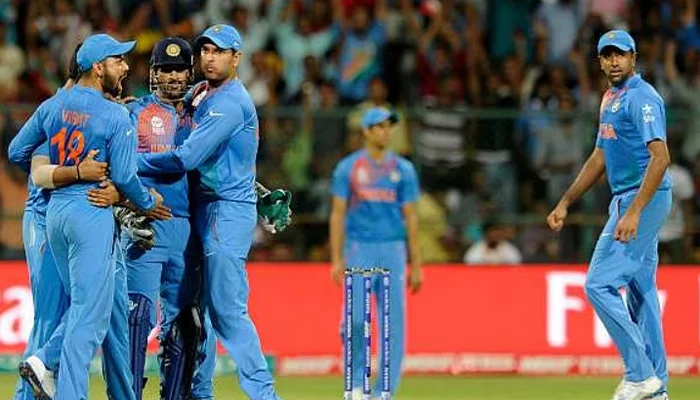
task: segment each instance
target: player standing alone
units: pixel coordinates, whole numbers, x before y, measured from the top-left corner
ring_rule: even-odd
[[[397,121],[397,116],[385,108],[373,108],[364,113],[362,125],[365,138],[365,149],[357,151],[340,161],[333,174],[331,190],[333,197],[330,226],[332,257],[332,278],[338,284],[342,283],[346,268],[370,269],[378,267],[390,270],[390,369],[391,392],[395,393],[398,386],[405,347],[405,295],[407,255],[406,240],[407,236],[411,259],[411,270],[409,281],[413,293],[418,292],[422,282],[422,270],[418,244],[418,222],[415,207],[420,192],[415,169],[409,161],[387,150],[390,139],[392,124]],[[361,307],[353,307],[353,325],[353,396],[360,396],[365,356],[361,343],[364,321]],[[371,287],[377,297],[378,321],[383,320],[381,280],[375,276]],[[358,290],[354,293],[353,304],[362,304],[363,291]],[[380,386],[378,381],[373,395],[378,398]],[[361,276],[353,277],[358,288]],[[384,329],[381,321],[379,331]],[[382,358],[384,351],[378,352]]]
[[[615,30],[604,34],[597,45],[601,68],[608,80],[610,87],[603,97],[600,109],[600,122],[596,146],[574,182],[547,218],[550,228],[558,232],[563,226],[568,207],[589,189],[605,172],[614,196],[609,207],[609,218],[599,238],[592,257],[585,286],[586,293],[590,302],[607,329],[623,359],[625,370],[624,379],[615,392],[612,400],[668,399],[666,388],[668,377],[655,275],[658,263],[658,233],[665,222],[671,207],[671,182],[666,171],[670,158],[666,142],[664,101],[652,86],[635,73],[636,50],[634,40],[626,31]],[[619,287],[627,287],[627,308],[618,291]]]

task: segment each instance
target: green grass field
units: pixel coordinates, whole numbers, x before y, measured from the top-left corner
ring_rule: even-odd
[[[609,400],[618,381],[611,378],[570,378],[566,377],[544,378],[520,377],[420,377],[412,376],[404,379],[397,400],[583,400]],[[284,377],[277,380],[279,392],[284,400],[337,400],[342,398],[342,383],[340,377]],[[670,392],[672,400],[700,400],[700,378],[673,378]],[[243,400],[247,398],[241,394],[236,382],[232,379],[219,378],[215,383],[216,400]],[[0,375],[0,399],[10,399],[15,382],[15,375]],[[91,381],[91,399],[106,399],[102,379],[96,378]],[[157,400],[157,382],[149,382],[144,400]]]

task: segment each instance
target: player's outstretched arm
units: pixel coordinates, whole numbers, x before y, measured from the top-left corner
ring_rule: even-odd
[[[605,171],[605,164],[603,150],[596,146],[594,150],[585,163],[575,180],[562,197],[554,209],[547,218],[547,222],[550,228],[555,231],[561,230],[567,215],[569,207],[573,204],[595,184],[601,178]]]
[[[99,182],[107,180],[108,164],[104,162],[99,162],[94,159],[100,151],[95,149],[90,151],[82,161],[77,166],[61,166],[50,163],[50,158],[46,155],[36,155],[32,157],[31,172],[32,181],[36,186],[47,189],[51,189],[68,185],[78,181],[86,181]]]
[[[137,160],[139,173],[180,173],[193,170],[202,165],[219,147],[224,142],[246,128],[246,124],[241,107],[232,101],[224,101],[211,106],[209,111],[203,118],[201,122],[191,133],[182,145],[173,151],[158,153],[151,153],[140,155]]]

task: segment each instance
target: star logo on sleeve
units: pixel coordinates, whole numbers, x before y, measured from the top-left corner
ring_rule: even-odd
[[[655,117],[652,113],[653,111],[653,107],[648,104],[646,104],[642,107],[643,115],[643,120],[645,123],[649,123],[655,121]]]

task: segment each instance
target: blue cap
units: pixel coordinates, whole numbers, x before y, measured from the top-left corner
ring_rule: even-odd
[[[396,123],[399,119],[397,115],[393,112],[383,107],[375,107],[366,111],[363,116],[362,123],[362,127],[366,129],[383,122],[388,120],[392,123]]]
[[[600,37],[597,47],[598,54],[600,54],[604,48],[608,46],[612,46],[617,48],[623,51],[629,51],[636,52],[636,45],[634,40],[631,35],[627,32],[623,30],[611,30]]]
[[[195,41],[195,47],[199,50],[206,40],[210,40],[212,42],[218,47],[222,49],[232,49],[235,51],[240,51],[243,46],[243,41],[241,36],[237,29],[232,26],[224,24],[217,24],[206,29]]]
[[[132,51],[136,44],[136,41],[120,42],[107,34],[96,34],[88,37],[83,43],[76,56],[77,63],[81,71],[86,71],[92,68],[92,64],[104,61],[108,57],[123,55]]]

